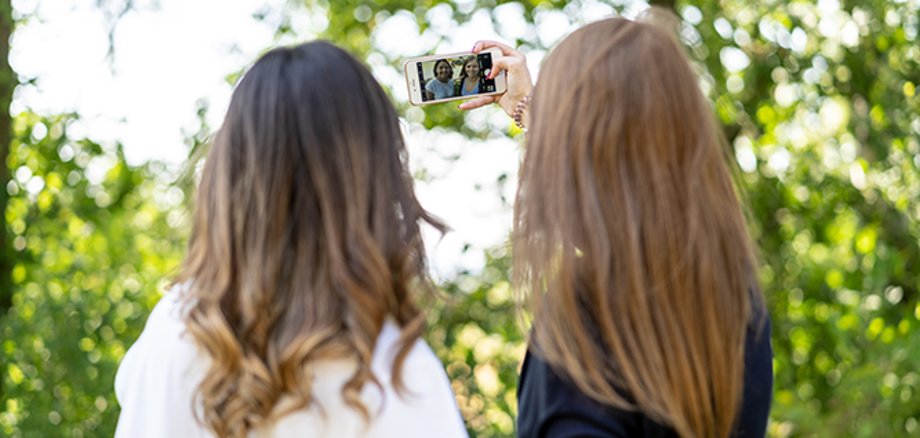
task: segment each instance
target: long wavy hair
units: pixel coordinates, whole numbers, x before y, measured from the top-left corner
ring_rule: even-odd
[[[358,366],[341,391],[345,402],[369,419],[371,415],[358,396],[367,383],[381,386],[371,371],[372,351],[385,320],[392,317],[402,330],[393,366],[393,385],[404,391],[401,369],[406,356],[423,329],[423,317],[412,299],[416,289],[430,289],[419,226],[423,221],[443,231],[443,225],[422,208],[414,195],[404,142],[393,105],[367,69],[346,52],[326,42],[314,42],[295,47],[274,49],[261,57],[243,77],[234,92],[225,119],[208,154],[201,176],[187,256],[175,283],[185,285],[188,311],[185,321],[194,343],[212,360],[197,393],[205,424],[220,437],[241,437],[275,417],[313,404],[311,364],[327,358],[351,358]],[[284,409],[274,409],[283,395],[295,401]]]
[[[531,301],[534,351],[593,400],[619,408],[640,411],[685,437],[724,437],[730,435],[740,405],[743,377],[745,332],[762,300],[756,281],[756,260],[745,217],[726,159],[727,145],[689,62],[676,38],[663,25],[613,18],[591,24],[571,34],[548,56],[533,94],[530,123],[516,202],[513,251],[517,289]]]
[[[456,80],[462,85],[464,80],[468,77],[465,67],[471,62],[479,63],[477,56],[473,55],[465,58],[460,68],[460,72]],[[480,67],[479,79],[477,82],[481,81],[483,77],[482,73],[481,66]]]

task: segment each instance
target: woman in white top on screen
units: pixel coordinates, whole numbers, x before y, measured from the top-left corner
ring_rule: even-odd
[[[443,230],[443,226],[420,206],[414,194],[396,111],[366,68],[347,53],[328,43],[318,42],[268,52],[247,72],[234,92],[229,109],[202,171],[188,254],[172,289],[155,307],[140,338],[125,355],[116,378],[116,394],[122,409],[116,437],[355,437],[466,437],[466,432],[441,364],[421,338],[425,319],[412,299],[415,292],[430,290],[419,226],[424,222]]]
[[[440,99],[454,97],[456,90],[456,84],[453,78],[453,69],[450,63],[447,59],[439,59],[434,65],[433,70],[435,77],[426,84],[425,89],[430,94],[429,98]]]

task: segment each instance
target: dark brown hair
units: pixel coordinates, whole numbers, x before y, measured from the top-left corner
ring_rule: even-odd
[[[187,286],[187,328],[195,343],[212,361],[198,392],[205,424],[219,436],[241,437],[274,416],[311,405],[313,379],[307,367],[314,362],[331,357],[354,358],[358,368],[342,390],[346,403],[370,417],[358,396],[365,383],[378,383],[370,369],[373,349],[385,319],[392,318],[402,327],[400,346],[393,365],[396,389],[403,388],[401,369],[405,357],[423,329],[423,318],[410,295],[413,289],[429,286],[419,225],[423,221],[443,230],[443,226],[418,204],[407,167],[407,156],[394,107],[367,69],[347,53],[329,43],[317,42],[272,50],[261,57],[239,82],[202,172],[188,253],[176,282]],[[296,401],[283,413],[273,411],[282,394]]]
[[[437,68],[440,63],[446,63],[450,70],[450,75],[449,79],[453,79],[453,67],[450,62],[447,58],[444,58],[437,60],[432,68],[433,76],[435,79],[437,76]]]
[[[675,37],[656,25],[617,18],[593,23],[571,34],[546,58],[533,96],[530,123],[515,212],[514,246],[515,276],[519,291],[530,293],[536,351],[592,399],[624,409],[638,409],[653,419],[674,428],[683,437],[728,437],[742,398],[745,332],[761,299],[755,281],[755,259],[742,208],[725,159],[726,145],[690,64]]]

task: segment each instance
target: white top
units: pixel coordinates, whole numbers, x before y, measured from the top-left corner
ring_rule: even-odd
[[[362,391],[362,401],[372,414],[372,420],[367,424],[360,414],[344,403],[341,396],[341,387],[352,375],[355,363],[345,360],[327,360],[317,364],[313,392],[323,411],[314,402],[309,408],[291,413],[273,423],[251,433],[250,437],[436,437],[441,438],[468,437],[457,408],[449,381],[440,362],[423,340],[418,340],[404,361],[403,376],[408,391],[403,397],[397,394],[391,383],[391,365],[399,335],[399,327],[388,319],[377,339],[371,369],[383,387],[383,401],[380,390],[373,384],[366,384]],[[188,335],[180,314],[181,303],[176,292],[165,294],[153,310],[141,335],[122,360],[115,381],[115,392],[122,409],[115,434],[116,438],[182,438],[213,437],[213,433],[197,421],[192,411],[192,401],[210,359],[200,354]]]
[[[455,87],[455,82],[453,79],[449,79],[446,83],[435,78],[432,79],[426,84],[425,89],[433,94],[435,99],[440,99],[454,97]]]

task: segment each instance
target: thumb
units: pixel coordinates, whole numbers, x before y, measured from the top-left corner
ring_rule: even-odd
[[[470,110],[482,107],[492,103],[496,101],[497,96],[481,96],[464,102],[458,106],[459,109],[464,110]]]

